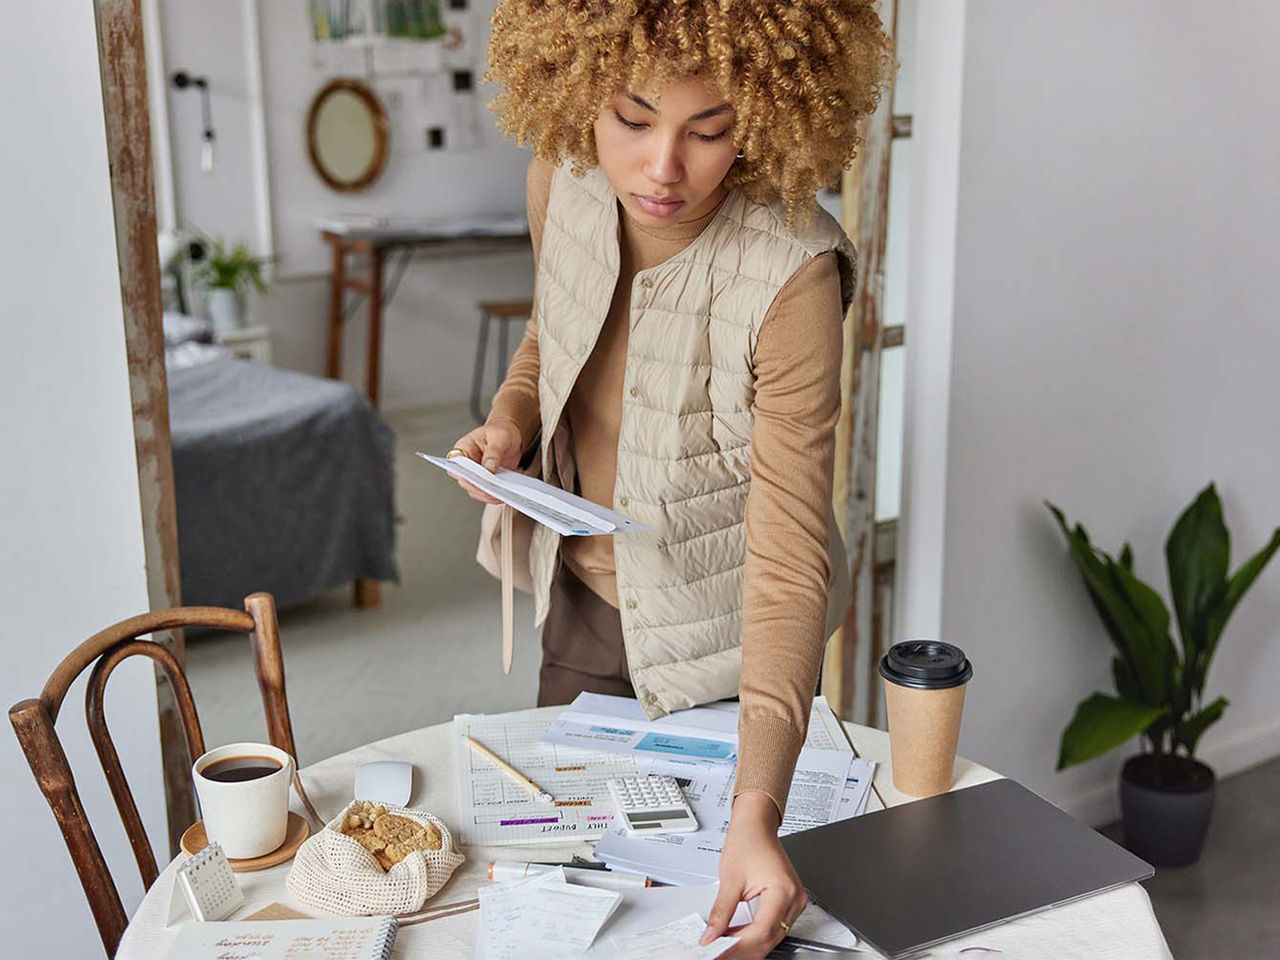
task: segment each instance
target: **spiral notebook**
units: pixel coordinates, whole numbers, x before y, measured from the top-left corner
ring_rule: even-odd
[[[244,921],[189,923],[183,926],[169,954],[170,960],[316,960],[390,960],[399,927],[392,917],[353,917],[267,921]]]

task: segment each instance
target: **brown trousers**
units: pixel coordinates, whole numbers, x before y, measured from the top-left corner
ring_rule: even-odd
[[[539,679],[538,706],[569,704],[581,691],[628,697],[635,697],[629,675],[619,611],[581,582],[563,563],[552,582],[548,615],[544,623],[541,638],[543,656]]]

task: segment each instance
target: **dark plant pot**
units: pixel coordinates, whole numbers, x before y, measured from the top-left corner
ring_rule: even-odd
[[[1199,858],[1212,812],[1215,790],[1215,776],[1211,768],[1198,761],[1178,756],[1140,755],[1127,759],[1121,771],[1120,793],[1125,847],[1156,866],[1178,866],[1193,863]]]

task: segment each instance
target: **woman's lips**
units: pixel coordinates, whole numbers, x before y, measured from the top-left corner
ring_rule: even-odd
[[[646,213],[653,216],[662,217],[668,216],[674,213],[684,205],[684,201],[672,198],[672,199],[661,200],[643,195],[633,195],[641,209]]]

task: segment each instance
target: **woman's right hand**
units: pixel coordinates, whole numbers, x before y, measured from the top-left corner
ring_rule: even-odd
[[[523,447],[521,433],[514,421],[503,417],[487,423],[467,433],[456,441],[451,456],[465,456],[479,463],[492,473],[500,468],[517,469]],[[496,504],[500,502],[466,481],[454,477],[471,498],[487,504]]]

